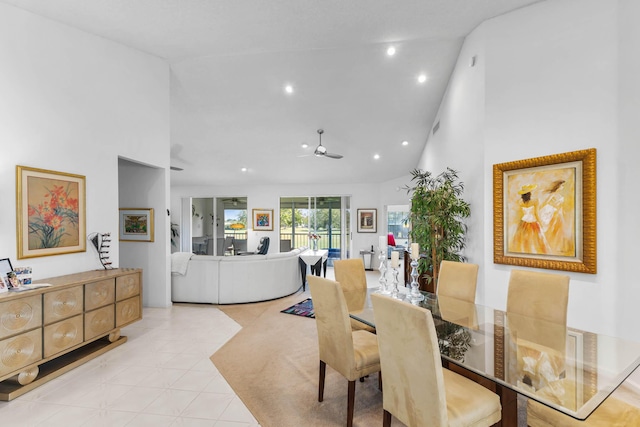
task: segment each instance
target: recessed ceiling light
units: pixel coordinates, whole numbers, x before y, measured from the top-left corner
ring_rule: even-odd
[[[302,148],[306,148],[304,149],[308,148],[308,144],[304,143],[302,144]]]
[[[286,85],[285,85],[284,89],[287,94],[292,94],[294,91],[294,89],[292,85],[288,84]]]
[[[377,160],[381,157],[380,156],[379,154],[374,154],[373,158]]]
[[[405,140],[400,143],[404,146],[406,146],[410,143],[409,142]]]
[[[396,52],[396,51],[395,47],[391,46],[389,46],[386,52],[388,56],[394,56]]]
[[[417,79],[419,83],[423,83],[426,82],[427,78],[426,74],[420,74]]]
[[[241,170],[241,172],[247,172],[247,168],[246,167],[242,167]]]

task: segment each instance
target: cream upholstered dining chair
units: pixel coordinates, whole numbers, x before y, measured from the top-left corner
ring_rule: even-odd
[[[530,399],[527,406],[527,424],[531,427],[615,427],[640,426],[640,408],[638,400],[640,396],[639,389],[635,389],[625,382],[617,389],[584,421],[577,420],[558,411]],[[576,383],[562,379],[563,390],[567,393],[565,399],[575,399]]]
[[[433,319],[430,311],[408,303],[377,294],[372,294],[371,298],[373,306],[380,352],[380,360],[383,377],[383,426],[390,427],[392,415],[410,427],[481,426],[490,426],[501,420],[501,404],[498,395],[484,387],[458,374],[443,368]]]
[[[569,286],[570,277],[566,275],[518,270],[511,270],[507,296],[507,313],[513,313],[560,324],[566,324]]]
[[[509,375],[515,375],[518,382],[532,388],[532,392],[544,394],[546,388],[556,388],[563,383],[566,367],[566,341],[567,333],[566,326],[569,286],[570,280],[569,275],[535,272],[520,270],[511,270],[507,298],[507,320],[512,343],[517,354],[515,366],[512,367]],[[534,400],[529,400],[527,407],[528,414],[535,406]]]
[[[438,298],[438,308],[442,319],[452,323],[454,323],[467,328],[477,330],[479,327],[478,322],[477,309],[475,303],[455,298],[440,295]]]
[[[338,282],[316,276],[309,276],[308,281],[315,313],[315,317],[318,335],[319,355],[320,362],[319,369],[319,378],[318,401],[323,402],[325,374],[327,364],[345,377],[348,381],[347,426],[352,427],[354,409],[356,380],[376,372],[380,372],[380,360],[376,335],[370,332],[362,330],[352,331],[348,311],[343,292]]]
[[[563,376],[565,369],[566,347],[566,323],[570,276],[559,274],[535,272],[520,270],[511,270],[507,298],[507,320],[512,344],[517,355],[515,366],[510,366],[509,375],[516,375],[514,379],[532,387],[536,390]]]
[[[363,260],[359,258],[339,260],[334,261],[334,270],[335,280],[340,283],[347,305],[348,312],[358,311],[363,309],[366,301],[367,284],[366,279],[366,274]],[[374,328],[359,321],[351,318],[350,322],[353,330],[366,330],[372,332],[376,332]]]
[[[477,281],[479,267],[477,264],[449,261],[443,260],[440,265],[438,280],[436,291],[439,297],[440,295],[463,300],[473,303],[475,302]]]

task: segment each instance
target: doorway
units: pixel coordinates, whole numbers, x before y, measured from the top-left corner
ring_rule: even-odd
[[[312,233],[319,236],[318,249],[325,249],[329,251],[329,257],[328,264],[331,265],[334,259],[348,258],[350,245],[349,232],[349,196],[302,196],[300,197],[280,197],[280,237],[281,251],[304,247],[310,247],[309,236]]]

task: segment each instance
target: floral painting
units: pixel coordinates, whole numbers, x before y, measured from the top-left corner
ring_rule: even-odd
[[[591,273],[596,273],[595,218],[596,214],[595,167],[595,148],[494,165],[494,262],[515,265]]]
[[[39,169],[17,166],[18,231],[18,259],[84,251],[86,250],[85,237],[85,177],[78,175]]]

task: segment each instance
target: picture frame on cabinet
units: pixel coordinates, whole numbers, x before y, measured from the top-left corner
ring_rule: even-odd
[[[9,288],[7,279],[4,277],[0,276],[0,293],[8,292]]]
[[[8,278],[8,274],[13,271],[13,267],[9,258],[0,259],[0,279],[2,279],[4,287],[3,289],[0,289],[0,292],[4,292],[8,290],[10,286]]]
[[[18,259],[65,254],[86,251],[86,177],[81,175],[16,165],[16,171],[17,239]]]
[[[494,263],[596,274],[596,148],[582,150],[498,164],[493,166],[494,242]]]

